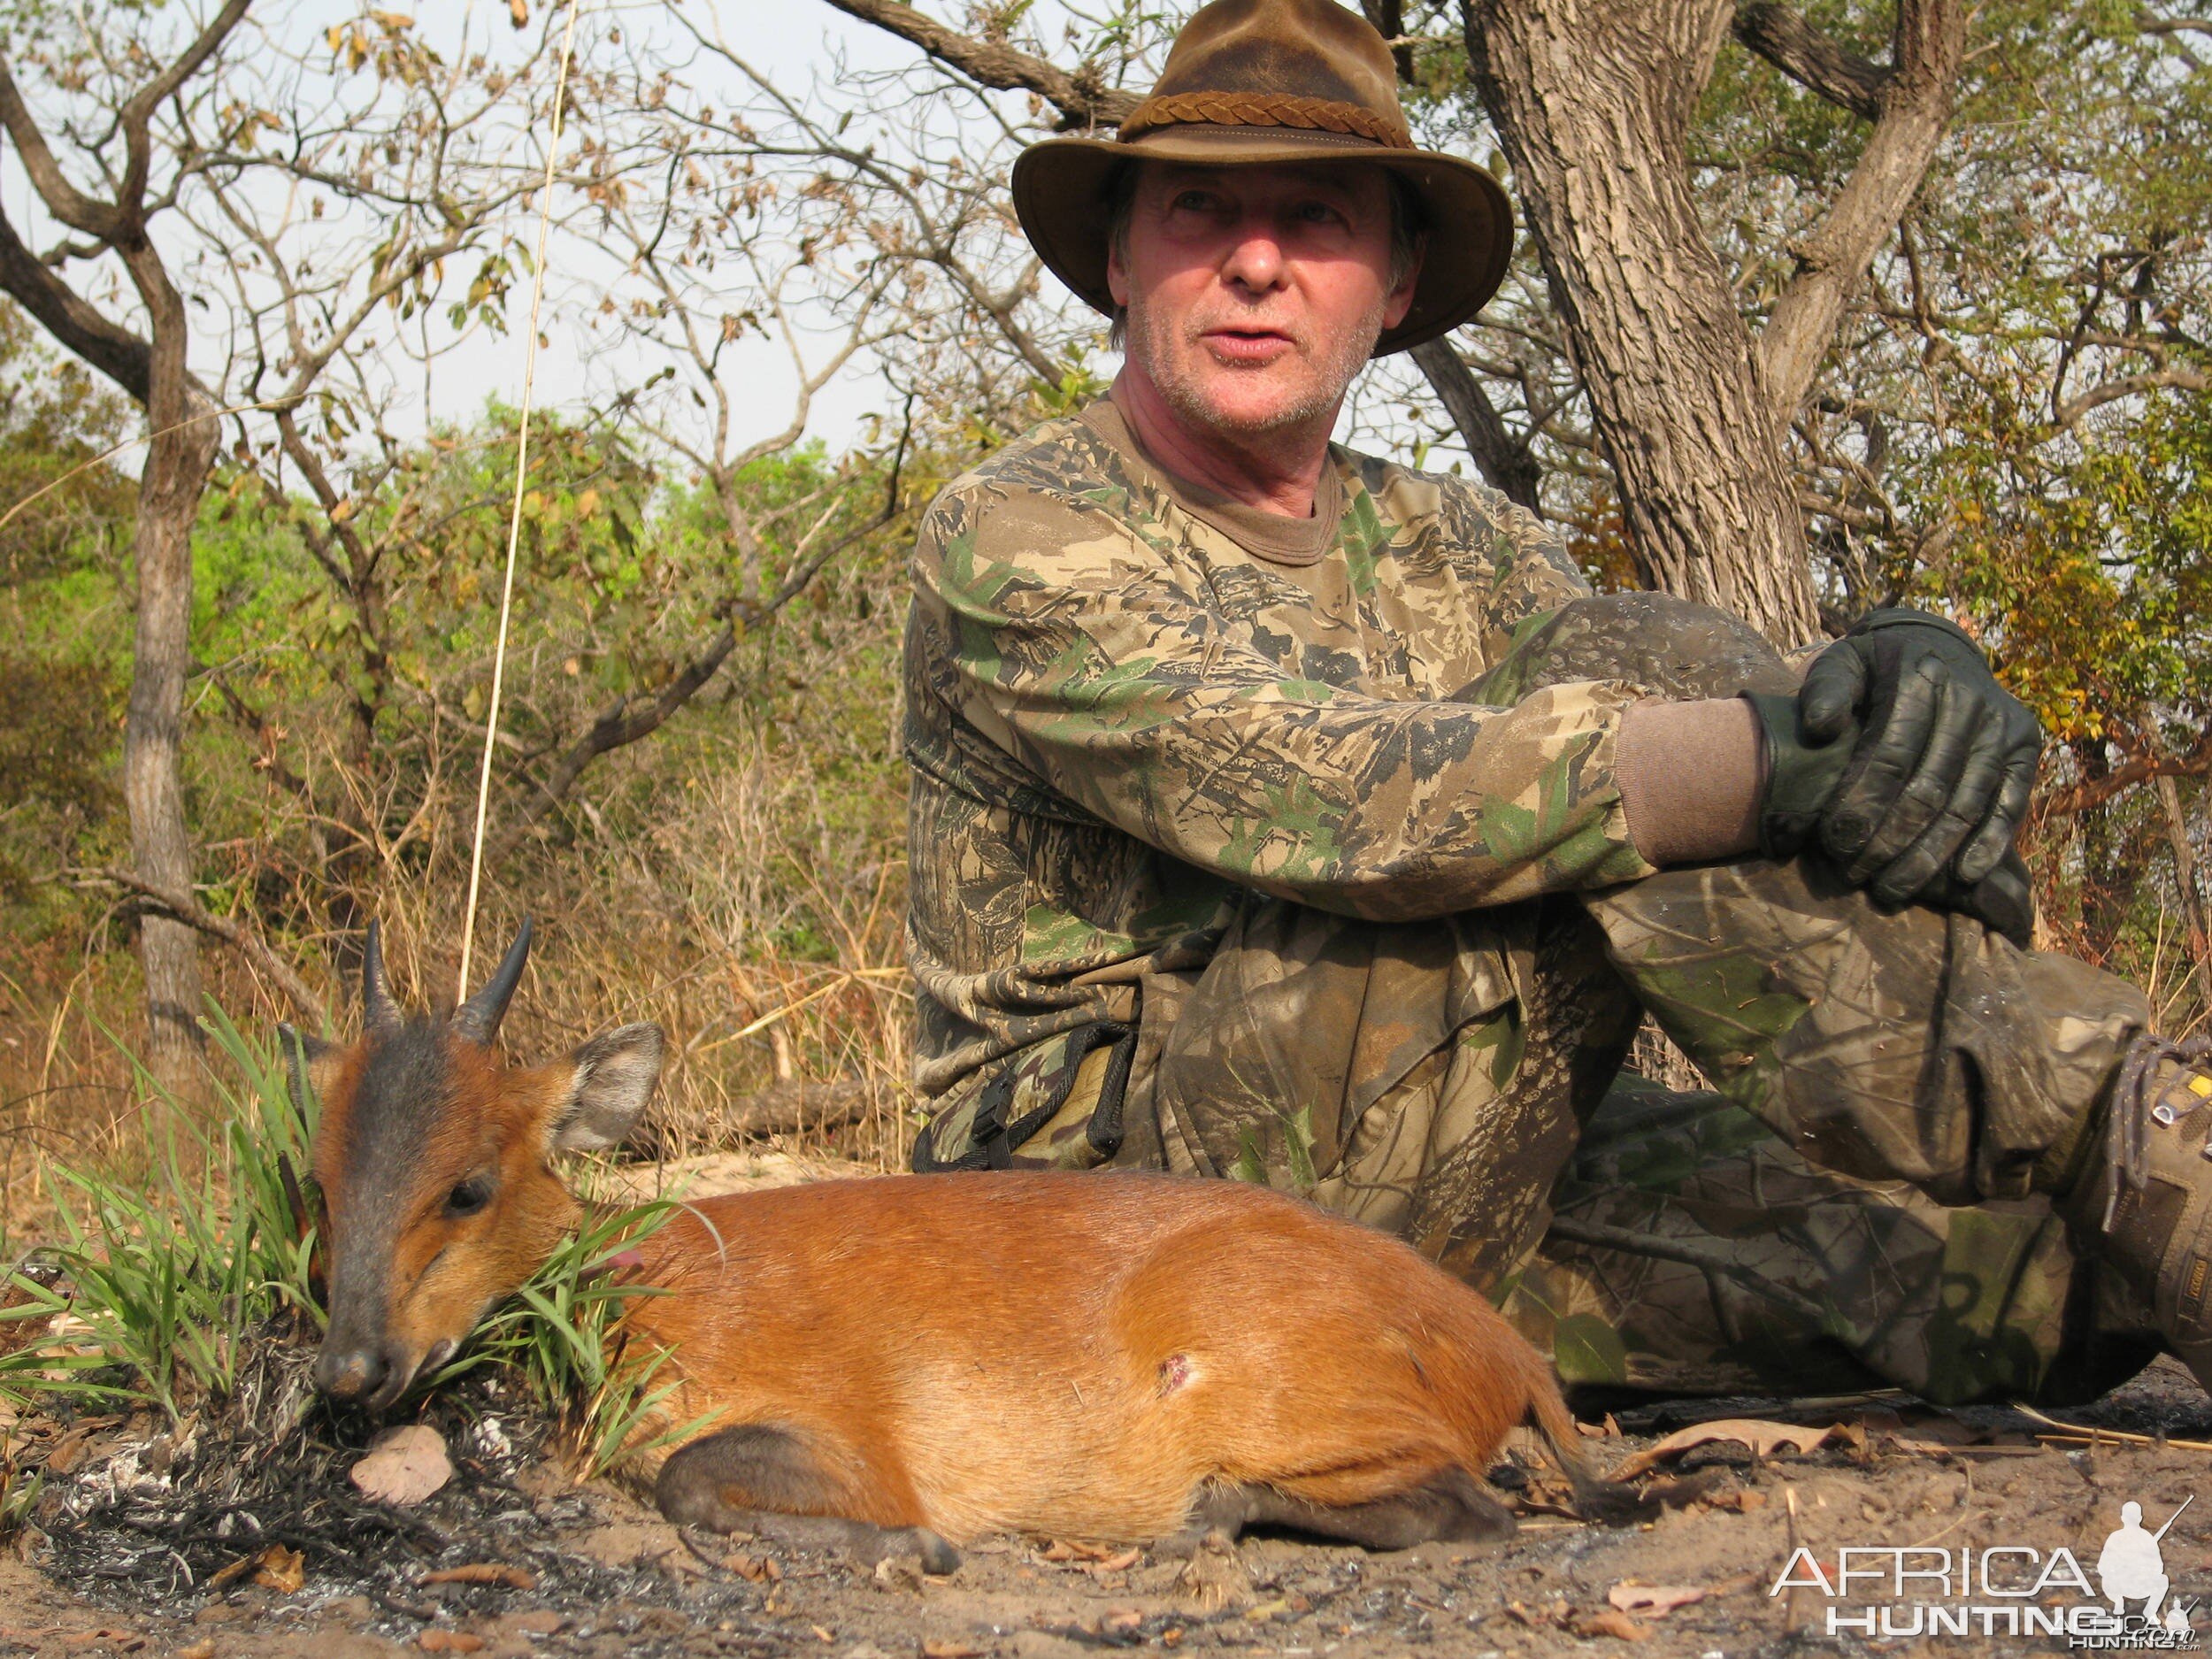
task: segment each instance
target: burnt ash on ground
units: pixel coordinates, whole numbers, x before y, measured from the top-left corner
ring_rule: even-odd
[[[426,1502],[404,1508],[365,1499],[347,1479],[380,1425],[355,1412],[334,1411],[311,1387],[311,1349],[272,1335],[228,1403],[204,1422],[190,1416],[178,1431],[150,1414],[100,1416],[27,1425],[27,1468],[43,1470],[34,1562],[42,1573],[89,1604],[120,1614],[183,1615],[256,1589],[322,1602],[365,1601],[386,1634],[411,1637],[430,1624],[535,1607],[601,1608],[633,1601],[664,1580],[659,1568],[610,1565],[560,1546],[594,1524],[594,1496],[557,1467],[553,1425],[523,1409],[518,1389],[494,1375],[467,1378],[422,1405],[418,1419],[439,1430],[452,1456],[454,1478]],[[739,1576],[726,1585],[696,1584],[688,1598],[703,1610],[741,1618],[759,1593]],[[491,1565],[519,1569],[530,1584],[423,1581],[442,1571]],[[265,1566],[273,1545],[298,1558]]]
[[[1871,1645],[1820,1632],[1817,1612],[1769,1593],[1795,1540],[1828,1553],[1853,1542],[1979,1546],[2045,1535],[2093,1556],[2124,1500],[2158,1517],[2212,1478],[2212,1453],[2187,1445],[2212,1430],[2212,1402],[2170,1361],[2098,1404],[2059,1414],[2073,1424],[2149,1441],[2047,1447],[2034,1419],[1998,1408],[1937,1414],[1905,1399],[1649,1401],[1616,1406],[1617,1435],[1591,1442],[1599,1462],[1612,1463],[1675,1429],[1732,1417],[1853,1428],[1809,1455],[1755,1456],[1732,1440],[1693,1448],[1667,1467],[1713,1475],[1704,1499],[1648,1526],[1606,1532],[1558,1516],[1559,1489],[1532,1467],[1500,1488],[1525,1516],[1520,1537],[1494,1548],[1434,1545],[1393,1556],[1272,1536],[1184,1563],[1071,1540],[986,1540],[950,1579],[925,1578],[912,1561],[865,1569],[757,1539],[685,1538],[617,1486],[576,1482],[512,1383],[479,1375],[419,1408],[450,1448],[455,1479],[427,1502],[404,1510],[365,1500],[348,1481],[376,1425],[326,1409],[306,1387],[306,1349],[272,1341],[228,1409],[172,1439],[152,1417],[16,1425],[20,1461],[51,1464],[21,1565],[0,1563],[0,1653],[173,1652],[204,1659],[359,1659],[406,1651],[600,1656],[818,1654],[845,1659],[1063,1659],[1107,1650],[1219,1651],[1352,1659],[1621,1651],[1666,1656],[1966,1652],[1955,1643]],[[2212,1583],[2212,1490],[2176,1524],[2166,1560],[2179,1592],[2203,1597]],[[1609,1596],[1638,1584],[1694,1587],[1702,1598],[1662,1616],[1623,1614]],[[299,1555],[291,1578],[257,1566],[273,1546]]]

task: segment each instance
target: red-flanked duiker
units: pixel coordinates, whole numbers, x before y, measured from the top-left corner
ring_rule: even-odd
[[[1508,1534],[1513,1518],[1484,1491],[1482,1473],[1517,1425],[1538,1428],[1589,1507],[1623,1518],[1640,1501],[1587,1475],[1549,1366],[1483,1298],[1395,1240],[1257,1186],[1141,1173],[1004,1172],[852,1179],[693,1200],[638,1244],[630,1273],[669,1293],[632,1303],[632,1339],[669,1348],[679,1384],[664,1421],[713,1420],[659,1463],[654,1495],[671,1521],[840,1545],[866,1558],[917,1552],[934,1571],[951,1569],[956,1543],[1000,1531],[1187,1547],[1208,1531],[1268,1523],[1384,1548]],[[645,1108],[662,1065],[663,1035],[653,1025],[624,1025],[546,1065],[511,1068],[493,1047],[529,948],[526,923],[488,984],[443,1020],[403,1018],[388,987],[375,928],[367,935],[362,1037],[347,1048],[290,1041],[322,1096],[312,1163],[324,1200],[330,1317],[315,1377],[332,1396],[388,1409],[548,1257],[580,1211],[551,1165],[556,1153],[614,1146]]]

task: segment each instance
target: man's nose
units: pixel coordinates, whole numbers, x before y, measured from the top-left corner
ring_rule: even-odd
[[[1271,228],[1261,226],[1243,227],[1225,257],[1221,272],[1224,280],[1256,292],[1266,292],[1279,284],[1283,276],[1284,255],[1280,241]]]

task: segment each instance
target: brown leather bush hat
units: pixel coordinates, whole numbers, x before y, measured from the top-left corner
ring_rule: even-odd
[[[1358,160],[1387,167],[1412,184],[1426,211],[1426,250],[1412,305],[1402,324],[1381,335],[1376,355],[1403,349],[1444,334],[1473,316],[1501,284],[1510,252],[1512,218],[1504,192],[1485,170],[1460,157],[1416,148],[1399,103],[1393,58],[1380,35],[1362,17],[1332,0],[1213,0],[1193,16],[1177,37],[1154,92],[1122,123],[1117,139],[1071,136],[1041,141],[1018,157],[1012,173],[1012,197],[1023,231],[1046,265],[1086,302],[1110,315],[1106,196],[1115,171],[1135,159],[1150,157],[1210,165]]]

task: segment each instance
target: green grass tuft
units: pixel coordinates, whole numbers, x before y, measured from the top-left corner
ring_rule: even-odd
[[[248,1036],[211,1004],[205,1026],[236,1080],[216,1079],[212,1107],[196,1121],[140,1069],[137,1079],[156,1128],[150,1171],[141,1179],[55,1163],[47,1173],[63,1236],[39,1256],[43,1271],[12,1271],[0,1279],[0,1399],[26,1417],[134,1409],[156,1410],[177,1425],[190,1413],[219,1410],[236,1394],[242,1369],[269,1341],[314,1342],[327,1322],[312,1279],[317,1265],[311,1187],[301,1192],[315,1119],[294,1104],[283,1056]],[[634,1298],[661,1294],[613,1271],[613,1259],[659,1227],[678,1206],[664,1200],[625,1209],[591,1208],[586,1223],[427,1384],[433,1388],[485,1365],[511,1368],[595,1473],[625,1451],[652,1448],[692,1432],[688,1424],[655,1438],[649,1432],[676,1385],[657,1380],[668,1356],[626,1342],[622,1320]],[[0,1463],[0,1533],[27,1513],[35,1486]]]
[[[63,1236],[43,1256],[61,1271],[54,1285],[18,1271],[6,1283],[15,1300],[0,1320],[58,1322],[55,1333],[0,1358],[0,1394],[20,1409],[153,1407],[176,1424],[198,1401],[228,1397],[247,1348],[287,1314],[304,1331],[322,1319],[308,1284],[313,1235],[303,1236],[286,1189],[284,1170],[303,1170],[311,1128],[292,1107],[280,1064],[244,1035],[217,1009],[204,1025],[241,1079],[237,1086],[219,1079],[206,1127],[167,1099],[142,1068],[136,1080],[151,1110],[151,1167],[142,1182],[54,1162],[46,1175]]]
[[[663,1289],[626,1281],[613,1267],[614,1258],[657,1230],[680,1206],[674,1199],[659,1199],[630,1208],[604,1210],[588,1205],[587,1221],[513,1297],[488,1315],[465,1346],[429,1382],[431,1388],[486,1364],[505,1365],[521,1372],[534,1397],[559,1417],[570,1441],[596,1475],[625,1454],[644,1453],[689,1437],[709,1418],[648,1432],[678,1385],[655,1382],[670,1357],[666,1349],[642,1350],[630,1342],[622,1324],[634,1300],[666,1294]]]

